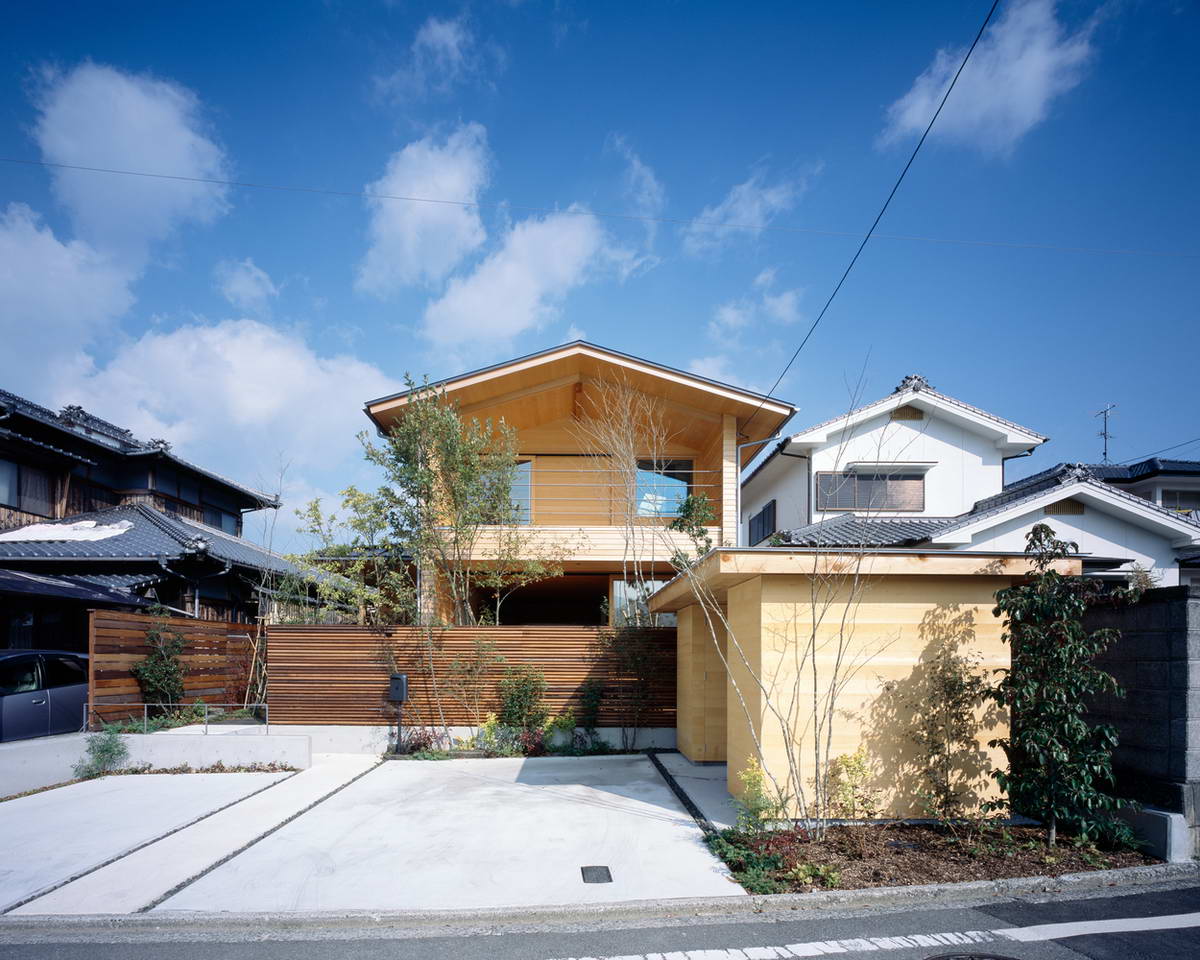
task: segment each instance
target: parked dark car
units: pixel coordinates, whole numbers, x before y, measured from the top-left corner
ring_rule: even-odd
[[[6,741],[80,731],[85,727],[88,687],[88,657],[83,654],[53,650],[2,650],[0,654],[0,741]]]

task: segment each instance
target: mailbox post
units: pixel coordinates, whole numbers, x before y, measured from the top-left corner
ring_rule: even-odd
[[[397,727],[396,752],[400,752],[403,745],[403,705],[408,699],[408,675],[403,673],[392,673],[390,677],[388,696],[388,700],[396,704],[397,712]]]

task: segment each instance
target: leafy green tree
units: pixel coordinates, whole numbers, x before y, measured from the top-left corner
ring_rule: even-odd
[[[995,615],[1004,617],[1004,637],[1012,649],[1011,665],[989,695],[1010,713],[1010,735],[993,742],[1005,751],[1009,769],[994,774],[1015,810],[1039,818],[1047,825],[1047,846],[1054,847],[1060,823],[1087,838],[1129,843],[1132,838],[1129,828],[1112,813],[1124,803],[1105,791],[1113,782],[1111,752],[1118,739],[1112,725],[1090,723],[1085,716],[1089,701],[1099,694],[1123,692],[1113,677],[1092,663],[1120,634],[1111,628],[1087,632],[1082,621],[1088,607],[1103,602],[1115,603],[1135,601],[1138,592],[1122,587],[1110,587],[1094,579],[1060,574],[1053,564],[1079,551],[1076,544],[1057,539],[1051,527],[1037,523],[1028,534],[1026,552],[1035,566],[1029,581],[998,591]]]
[[[138,682],[145,703],[162,709],[182,703],[184,695],[184,667],[179,657],[186,644],[184,637],[170,626],[169,611],[164,607],[156,605],[150,612],[155,618],[146,632],[146,642],[150,652],[144,658],[129,669]]]

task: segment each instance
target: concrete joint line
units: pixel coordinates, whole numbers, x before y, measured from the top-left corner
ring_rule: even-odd
[[[714,835],[718,832],[713,825],[707,818],[658,757],[659,752],[679,752],[677,751],[660,751],[656,749],[649,749],[646,754],[672,792],[690,814],[706,837]]]
[[[219,867],[231,860],[296,819],[345,789],[379,767],[382,760],[364,770],[284,819],[238,848],[189,878],[176,885],[149,903],[134,912],[138,913],[146,913]]]
[[[251,798],[296,776],[301,771],[294,771],[286,776],[227,803],[190,821],[134,846],[100,863],[85,869],[0,910],[0,915],[7,914],[25,905],[50,894],[88,875],[106,867],[162,840],[186,829],[227,809]],[[121,776],[139,776],[136,774],[121,774]],[[195,774],[175,774],[183,777]]]

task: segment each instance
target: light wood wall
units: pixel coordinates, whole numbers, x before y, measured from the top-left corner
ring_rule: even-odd
[[[692,762],[722,762],[726,760],[726,670],[721,656],[726,652],[725,632],[718,618],[712,618],[711,631],[709,620],[698,605],[692,605],[679,613],[677,629],[678,658],[677,663],[677,747]]]
[[[922,816],[919,750],[913,738],[918,711],[930,701],[929,662],[944,645],[982,656],[978,669],[987,673],[1008,664],[1009,650],[1001,640],[1001,622],[992,615],[995,591],[1012,583],[1011,578],[990,576],[877,576],[853,595],[844,587],[819,595],[814,606],[812,580],[806,576],[757,576],[728,589],[730,636],[725,643],[730,666],[725,705],[729,790],[736,795],[743,790],[738,774],[757,753],[755,738],[761,743],[763,764],[782,784],[787,782],[786,744],[798,743],[805,790],[812,790],[812,661],[803,657],[815,628],[818,683],[829,683],[839,651],[838,635],[846,621],[842,676],[847,678],[836,699],[830,756],[851,754],[864,745],[873,768],[872,788],[880,793],[886,815]],[[1005,729],[1004,719],[992,709],[979,708],[974,742],[959,754],[958,770],[970,784],[972,801],[979,802],[997,795],[991,771],[1004,762],[1001,752],[986,745]],[[696,686],[680,683],[679,716],[690,716]],[[785,723],[771,713],[754,677],[761,679],[773,704],[784,712]],[[680,612],[681,636],[683,623],[695,623],[689,608]],[[749,721],[734,689],[736,684],[750,712]]]

